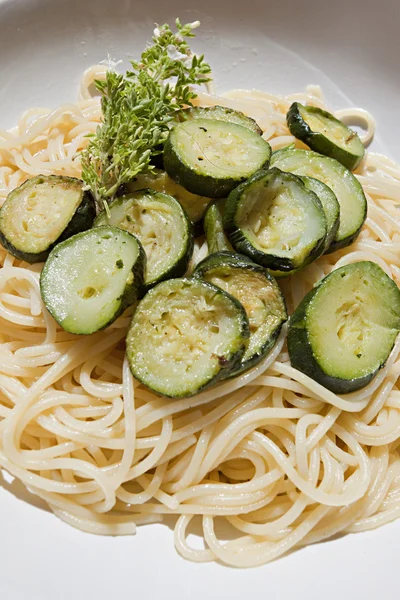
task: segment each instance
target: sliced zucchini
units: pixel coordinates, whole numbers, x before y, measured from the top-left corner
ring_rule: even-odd
[[[336,235],[340,222],[340,207],[337,199],[333,191],[326,185],[322,182],[312,177],[303,176],[301,178],[306,187],[317,195],[320,201],[325,214],[327,225],[327,233],[324,246],[324,252],[327,252]]]
[[[196,279],[173,279],[159,284],[147,293],[137,306],[126,339],[127,355],[133,375],[147,387],[162,395],[173,398],[192,396],[209,385],[218,381],[238,365],[245,350],[249,335],[249,323],[243,307],[237,300],[217,287]]]
[[[359,234],[367,216],[367,202],[361,185],[353,174],[340,163],[332,158],[325,157],[315,152],[288,147],[274,153],[271,160],[271,166],[302,176],[308,176],[320,180],[332,189],[340,205],[340,223],[334,240],[330,245],[329,253],[352,244]]]
[[[202,279],[219,287],[239,300],[246,310],[250,326],[250,337],[248,346],[241,360],[241,364],[231,375],[235,375],[257,364],[273,347],[283,324],[287,319],[286,305],[281,290],[272,276],[263,268],[255,263],[245,256],[230,252],[219,252],[206,257],[196,268],[194,274]]]
[[[40,281],[41,294],[47,309],[62,328],[69,332],[77,334],[90,334],[108,326],[130,305],[136,301],[142,290],[145,264],[145,253],[138,239],[132,235],[115,227],[103,226],[80,233],[57,245],[51,252],[42,271]]]
[[[317,196],[305,187],[304,183],[298,177],[275,168],[268,171],[260,171],[247,181],[236,188],[229,196],[226,204],[224,218],[224,228],[233,246],[238,252],[245,254],[264,267],[284,272],[296,270],[308,264],[320,256],[324,248],[324,242],[327,231],[326,221],[322,206]]]
[[[164,171],[154,170],[154,172],[147,174],[139,175],[135,181],[128,184],[129,191],[135,191],[148,188],[171,195],[180,203],[193,223],[199,222],[203,217],[206,209],[212,199],[208,197],[193,194],[177,183]]]
[[[271,150],[269,144],[259,135],[240,125],[226,122],[199,118],[186,121],[175,126],[171,131],[164,147],[164,163],[167,173],[175,180],[192,193],[210,197],[224,197],[241,182],[245,180],[262,167],[268,165],[270,158]]]
[[[308,293],[290,319],[288,338],[288,349],[292,365],[335,393],[348,393],[367,385],[385,363],[391,351],[400,328],[400,290],[378,265],[372,262],[365,261],[350,264],[333,271]]]
[[[317,107],[307,106],[294,102],[291,106],[287,114],[287,122],[290,132],[297,138],[305,143],[313,150],[337,160],[343,165],[350,170],[354,170],[359,164],[364,156],[365,150],[364,146],[356,132],[337,119],[330,113]]]
[[[323,253],[328,252],[338,229],[340,220],[340,207],[335,195],[330,188],[319,180],[309,177],[304,176],[300,178],[308,189],[315,193],[318,197],[324,211],[327,224],[327,234],[325,239]],[[296,270],[289,272],[284,272],[269,269],[272,276],[278,279],[294,274]]]
[[[207,241],[209,254],[224,251],[233,251],[232,247],[224,231],[223,222],[223,215],[225,200],[221,200],[213,202],[209,205],[205,213],[203,226]]]
[[[16,257],[29,263],[42,262],[46,259],[51,249],[59,242],[79,232],[90,228],[96,215],[95,204],[90,192],[84,190],[82,181],[75,178],[60,176],[47,176],[39,175],[26,181],[8,195],[0,211],[0,241],[7,251]]]
[[[145,272],[145,284],[147,289],[160,281],[172,277],[179,277],[186,272],[193,250],[193,241],[192,225],[187,215],[177,200],[170,195],[146,189],[116,199],[109,206],[110,218],[104,210],[96,219],[95,226],[109,224],[125,230],[137,236],[144,248],[147,259],[147,264]]]
[[[196,119],[208,119],[232,123],[243,126],[258,135],[262,135],[262,130],[253,118],[247,116],[242,112],[229,108],[218,105],[208,107],[192,107],[181,111],[180,116],[181,121]]]

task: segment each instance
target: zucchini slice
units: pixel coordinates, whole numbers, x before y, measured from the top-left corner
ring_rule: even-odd
[[[326,218],[327,226],[327,233],[324,246],[324,252],[327,252],[335,237],[340,223],[340,207],[337,199],[333,191],[326,185],[322,182],[314,178],[304,176],[299,178],[301,178],[306,187],[317,195],[321,203]]]
[[[287,122],[290,132],[297,138],[305,143],[313,150],[337,160],[343,165],[350,170],[354,170],[359,164],[364,156],[365,150],[364,146],[356,132],[348,127],[330,113],[317,107],[309,106],[305,106],[295,101],[291,106],[287,114]]]
[[[257,364],[273,348],[282,326],[287,319],[287,312],[284,298],[278,285],[272,276],[263,268],[252,261],[247,257],[239,254],[228,252],[220,252],[207,256],[196,268],[194,274],[202,279],[219,287],[239,300],[245,309],[249,320],[250,328],[250,337],[248,346],[241,360],[241,364],[231,375],[235,375]]]
[[[308,264],[320,256],[324,248],[324,242],[327,231],[326,220],[320,201],[314,193],[307,189],[301,179],[290,173],[285,173],[275,168],[268,171],[260,171],[247,181],[236,188],[229,196],[226,204],[224,218],[224,227],[233,246],[238,252],[247,255],[257,263],[269,269],[285,272],[296,270]]]
[[[51,252],[41,273],[40,284],[42,297],[47,309],[62,328],[69,332],[77,334],[90,334],[108,326],[130,305],[136,301],[142,290],[145,262],[145,253],[138,239],[117,227],[103,226],[80,233],[57,245]]]
[[[167,397],[176,398],[192,396],[207,386],[220,380],[239,364],[247,345],[249,334],[249,324],[244,308],[237,300],[217,287],[197,279],[173,279],[159,284],[147,293],[137,306],[126,338],[127,354],[131,370],[135,378],[154,391]]]
[[[7,251],[16,257],[29,263],[42,262],[46,259],[50,251],[57,243],[91,227],[96,213],[94,200],[89,192],[83,189],[83,181],[75,178],[60,176],[47,176],[39,175],[26,181],[8,195],[0,211],[0,241]]]
[[[226,200],[223,199],[213,202],[209,205],[205,213],[203,226],[207,241],[209,254],[225,251],[233,251],[232,247],[224,231],[223,220],[223,216],[225,201]]]
[[[192,107],[181,111],[179,116],[181,121],[196,119],[208,119],[232,123],[243,126],[258,135],[262,135],[262,130],[253,118],[247,116],[242,112],[229,108],[218,105],[208,107]]]
[[[152,173],[139,175],[135,181],[128,184],[128,188],[130,192],[149,188],[167,194],[175,198],[179,202],[186,212],[188,216],[193,223],[199,222],[203,217],[206,209],[212,199],[208,197],[193,194],[177,183],[164,171],[154,170]]]
[[[167,172],[172,178],[192,193],[210,197],[224,197],[241,182],[245,180],[262,167],[268,165],[270,159],[271,151],[269,144],[259,135],[240,125],[221,121],[198,118],[177,124],[171,131],[164,147],[164,165]]]
[[[318,197],[321,203],[325,216],[327,224],[327,233],[324,244],[323,253],[329,252],[330,247],[337,232],[340,221],[340,207],[336,197],[332,190],[319,180],[309,177],[304,176],[300,178],[308,189],[315,193]],[[284,273],[278,271],[270,270],[272,276],[279,278],[293,274],[295,271]]]
[[[367,261],[350,264],[333,271],[308,293],[289,320],[288,349],[292,365],[335,393],[348,393],[367,385],[385,363],[391,351],[400,328],[400,291],[397,286],[376,263]]]
[[[300,176],[308,176],[320,180],[332,189],[340,205],[340,223],[334,240],[330,245],[329,253],[352,244],[359,234],[367,216],[367,202],[361,185],[354,175],[340,163],[334,159],[323,156],[315,152],[288,147],[274,153],[271,160],[271,165],[284,171],[288,171]]]
[[[147,259],[145,274],[145,286],[149,288],[162,280],[183,275],[186,271],[193,251],[193,241],[192,225],[187,215],[177,200],[170,195],[146,189],[116,199],[109,205],[110,219],[105,212],[100,213],[95,222],[95,226],[109,224],[125,230],[137,236],[144,248]]]

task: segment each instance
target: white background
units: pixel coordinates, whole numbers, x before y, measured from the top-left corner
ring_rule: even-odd
[[[378,123],[378,140],[376,146],[400,160],[399,133],[399,107],[400,5],[398,0],[337,0],[222,2],[207,0],[198,3],[187,1],[71,0],[0,0],[0,127],[11,127],[21,111],[34,105],[55,107],[59,103],[75,99],[80,75],[85,68],[110,54],[118,59],[139,53],[150,34],[153,22],[201,19],[204,28],[195,45],[213,65],[219,87],[256,87],[274,92],[285,93],[301,90],[307,83],[321,83],[333,108],[355,104],[373,111]],[[245,571],[227,568],[217,564],[196,565],[185,561],[174,552],[172,530],[167,525],[152,525],[140,528],[136,537],[111,539],[97,537],[76,531],[61,522],[27,494],[18,482],[8,483],[0,475],[0,600],[113,600],[129,598],[165,598],[203,600],[259,597],[275,600],[394,600],[399,598],[400,521],[372,532],[344,537],[303,549],[264,567]]]

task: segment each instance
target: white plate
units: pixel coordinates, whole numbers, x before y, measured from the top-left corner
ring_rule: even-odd
[[[35,105],[50,106],[76,98],[79,77],[85,68],[109,55],[125,59],[141,50],[155,22],[172,21],[178,15],[184,20],[201,19],[203,26],[195,47],[205,52],[214,69],[218,87],[254,87],[280,93],[302,90],[307,83],[321,84],[334,109],[356,103],[375,114],[378,125],[377,147],[400,161],[398,113],[400,86],[398,71],[400,16],[398,0],[336,0],[330,3],[319,0],[256,0],[238,3],[204,0],[196,5],[187,1],[111,0],[0,0],[0,127],[11,127],[22,110]],[[5,600],[63,600],[135,598],[167,598],[200,600],[216,598],[238,599],[259,596],[281,600],[394,599],[399,597],[398,577],[400,521],[365,534],[352,535],[303,549],[264,567],[245,571],[231,569],[215,564],[196,565],[185,561],[174,552],[172,531],[165,525],[145,526],[132,538],[100,538],[76,531],[59,521],[15,481],[11,485],[0,476],[0,597]]]

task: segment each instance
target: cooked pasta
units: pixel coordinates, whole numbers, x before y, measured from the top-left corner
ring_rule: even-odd
[[[107,535],[134,534],[137,525],[161,521],[166,514],[176,516],[175,547],[184,558],[200,562],[215,560],[241,568],[267,563],[294,548],[344,533],[375,528],[400,516],[400,339],[396,344],[386,365],[366,388],[340,397],[291,367],[285,344],[285,327],[269,357],[251,371],[190,398],[172,401],[155,395],[132,378],[124,353],[124,339],[130,318],[129,310],[106,330],[84,338],[63,332],[42,306],[39,285],[40,265],[27,265],[1,250],[0,291],[0,466],[45,500],[58,518],[86,532]],[[91,95],[93,79],[105,76],[104,64],[86,71],[82,80],[79,101],[51,111],[43,108],[26,111],[13,131],[0,131],[0,195],[2,203],[9,192],[31,176],[48,173],[80,177],[80,151],[87,143],[87,135],[95,131],[101,119],[99,99]],[[400,285],[400,167],[382,155],[368,152],[356,173],[368,199],[368,217],[358,240],[350,247],[322,257],[296,275],[281,281],[290,314],[314,283],[334,269],[357,260],[373,260]],[[273,150],[293,143],[303,147],[287,130],[285,115],[293,100],[325,108],[321,89],[310,85],[305,92],[282,97],[259,91],[235,90],[218,96],[201,92],[196,102],[204,106],[217,104],[238,109],[257,120]],[[348,122],[364,125],[363,143],[369,145],[376,127],[370,114],[355,108],[335,113]],[[205,548],[191,547],[188,538],[193,519],[200,523]],[[193,265],[207,254],[207,243],[197,240]]]

